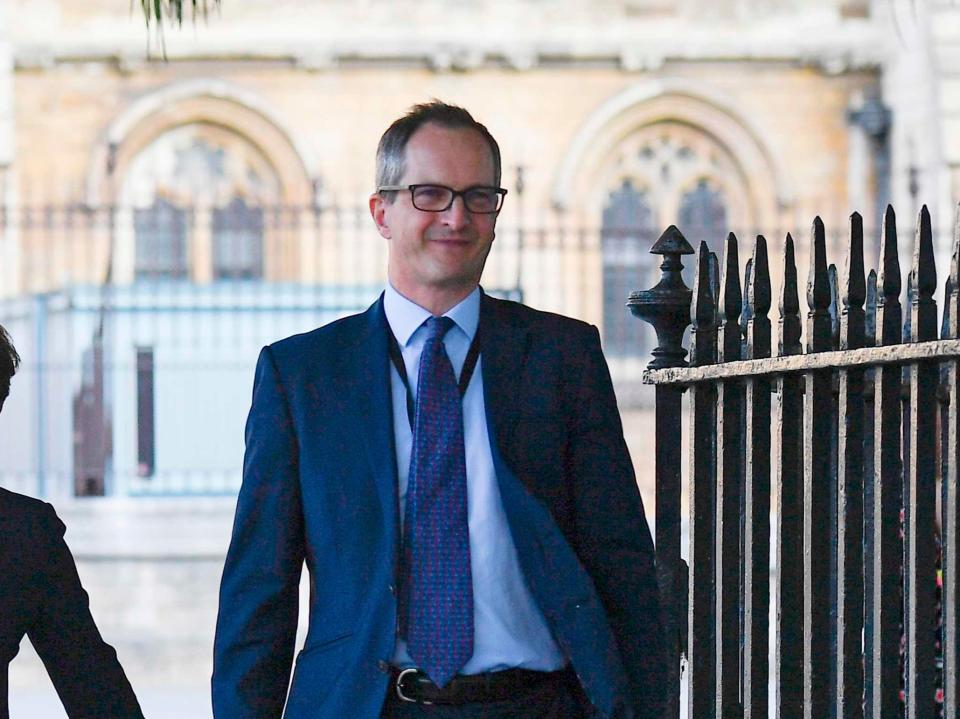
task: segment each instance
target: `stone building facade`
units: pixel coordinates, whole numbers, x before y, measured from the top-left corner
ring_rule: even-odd
[[[652,511],[649,416],[638,380],[653,340],[622,307],[628,291],[653,285],[657,265],[645,251],[669,223],[720,253],[727,230],[738,232],[743,262],[755,234],[764,233],[776,258],[786,231],[796,236],[801,267],[811,220],[822,215],[832,237],[831,262],[842,263],[842,240],[850,212],[860,210],[871,235],[888,200],[902,210],[902,251],[910,256],[912,216],[921,200],[931,205],[945,254],[960,179],[960,5],[944,0],[480,0],[226,1],[208,20],[150,35],[135,10],[113,0],[0,0],[0,323],[10,326],[26,360],[0,424],[2,436],[23,435],[17,447],[0,447],[0,483],[56,500],[101,623],[157,717],[174,705],[169,696],[193,697],[177,716],[209,716],[205,696],[218,579],[239,475],[239,439],[257,345],[372,302],[384,280],[385,248],[365,215],[377,139],[388,123],[412,104],[436,97],[468,107],[500,140],[508,195],[484,284],[495,291],[600,325],[647,506]],[[14,693],[31,701],[46,690],[38,664],[27,661],[14,671]],[[177,394],[173,387],[220,387],[202,378],[215,376],[227,401],[217,406],[201,391]]]

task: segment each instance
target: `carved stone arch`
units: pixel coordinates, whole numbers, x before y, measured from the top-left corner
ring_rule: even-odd
[[[303,143],[268,108],[258,96],[224,81],[213,79],[197,79],[168,86],[139,98],[112,121],[95,147],[87,179],[87,203],[94,207],[113,202],[117,196],[128,166],[140,151],[165,132],[180,126],[194,124],[218,125],[241,136],[259,150],[273,165],[281,186],[281,202],[292,206],[313,203],[313,182],[319,175],[311,154]]]
[[[777,228],[782,209],[792,204],[793,190],[785,172],[761,129],[710,90],[694,82],[682,80],[656,80],[636,85],[607,100],[590,115],[578,131],[560,165],[553,184],[552,201],[556,207],[572,212],[586,222],[593,221],[603,191],[596,184],[608,167],[619,146],[638,132],[660,125],[684,126],[709,138],[737,165],[737,174],[744,178],[748,200],[749,215],[741,221],[754,227]]]
[[[233,146],[241,155],[230,152],[224,157],[252,159],[256,170],[251,181],[269,178],[262,186],[270,188],[254,198],[264,207],[303,207],[315,204],[314,186],[318,171],[303,145],[255,95],[220,80],[196,80],[172,85],[142,97],[120,114],[106,129],[94,153],[88,177],[88,204],[93,207],[112,205],[117,207],[110,256],[114,281],[121,283],[136,281],[145,275],[136,254],[139,241],[136,213],[143,203],[135,200],[130,181],[141,176],[142,164],[157,148],[170,147],[176,137],[196,134],[201,146],[219,152]],[[228,276],[262,278],[273,281],[313,281],[318,261],[311,222],[283,222],[276,220],[254,228],[243,238],[225,238],[225,223],[217,223],[217,206],[230,206],[234,196],[205,197],[206,192],[193,193],[176,183],[165,188],[171,202],[193,213],[188,242],[188,277],[195,282],[207,282]],[[226,242],[242,243],[244,267],[228,267],[218,260],[217,248]],[[247,201],[241,188],[237,197]],[[279,209],[269,217],[280,217]]]
[[[672,121],[661,121],[638,128],[612,147],[600,165],[591,175],[578,195],[578,206],[573,209],[584,213],[586,218],[595,218],[611,187],[620,184],[618,178],[626,176],[648,188],[651,201],[657,210],[657,223],[663,227],[676,223],[678,205],[683,193],[703,179],[724,190],[730,210],[731,228],[752,228],[757,216],[756,203],[750,191],[750,182],[736,158],[712,135],[693,125]]]

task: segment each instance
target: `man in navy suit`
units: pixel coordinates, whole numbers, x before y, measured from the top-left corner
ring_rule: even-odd
[[[214,712],[217,719],[482,717],[495,718],[660,717],[665,675],[652,545],[596,327],[486,296],[478,286],[502,201],[499,145],[465,109],[436,102],[416,106],[384,132],[377,151],[377,190],[370,198],[370,212],[389,249],[388,287],[368,311],[265,347],[259,358],[247,427],[243,480],[221,586],[212,684]],[[310,574],[309,630],[290,682],[298,613],[298,586],[304,561]]]
[[[72,719],[143,719],[140,707],[113,648],[103,640],[90,613],[88,598],[82,587],[73,558],[64,540],[65,527],[49,504],[0,488],[0,668],[0,719],[8,719],[8,666],[18,652],[23,636],[28,636],[49,674],[68,716]],[[0,410],[9,394],[10,382],[20,360],[4,328],[0,326]]]

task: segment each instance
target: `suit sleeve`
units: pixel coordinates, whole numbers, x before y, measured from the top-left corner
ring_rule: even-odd
[[[270,347],[261,351],[256,370],[252,404],[246,426],[243,478],[237,504],[232,537],[223,572],[215,642],[212,693],[214,715],[219,719],[280,719],[284,707],[294,649],[298,612],[298,591],[304,556],[303,525],[298,477],[299,455],[293,420]]]
[[[43,512],[38,523],[38,536],[41,540],[40,560],[36,576],[41,604],[35,620],[26,633],[44,664],[70,719],[95,719],[106,716],[118,719],[142,719],[143,715],[135,695],[112,647],[104,641],[90,612],[88,596],[81,584],[74,560],[64,540],[65,528],[50,505],[43,505]]]
[[[626,443],[609,371],[601,351],[598,331],[592,326],[584,344],[575,345],[582,350],[574,362],[581,366],[572,393],[570,440],[565,469],[573,484],[578,551],[599,592],[631,683],[636,714],[644,719],[662,716],[666,667],[661,631],[654,548]]]

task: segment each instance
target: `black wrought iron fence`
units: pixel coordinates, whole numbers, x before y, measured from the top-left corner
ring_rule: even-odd
[[[672,651],[674,701],[667,716],[678,716],[681,655],[689,666],[688,709],[691,717],[766,717],[772,705],[777,717],[911,717],[958,716],[958,618],[960,614],[958,480],[960,461],[960,211],[944,298],[944,320],[938,340],[934,251],[929,213],[920,212],[904,309],[901,305],[901,277],[894,212],[888,208],[882,233],[878,272],[865,273],[862,221],[852,215],[843,269],[828,267],[824,223],[815,219],[811,235],[804,352],[794,242],[788,234],[784,247],[776,346],[768,314],[773,299],[765,238],[758,236],[741,286],[736,236],[726,240],[722,272],[704,244],[700,247],[693,291],[680,281],[681,256],[695,252],[676,228],[670,228],[650,251],[664,256],[661,282],[652,290],[632,293],[629,305],[657,328],[658,347],[644,381],[656,386],[657,553],[667,641]],[[681,560],[681,394],[688,391],[690,541],[687,562]],[[681,341],[685,326],[692,321],[689,367]],[[770,636],[774,636],[774,666],[769,663]],[[772,600],[776,624],[768,625]]]

